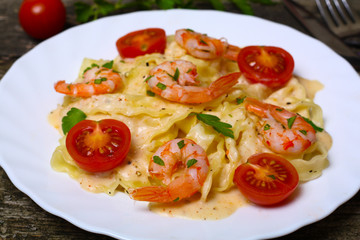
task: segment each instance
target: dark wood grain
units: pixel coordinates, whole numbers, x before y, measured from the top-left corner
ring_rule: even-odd
[[[0,166],[0,239],[34,239],[38,240],[47,239],[58,240],[56,239],[79,240],[100,240],[113,239],[109,237],[88,232],[79,228],[64,220],[45,211],[31,200],[29,197],[17,189],[9,179],[4,170]],[[328,239],[339,240],[345,239],[354,240],[360,239],[360,194],[358,193],[351,199],[336,210],[329,216],[317,222],[302,228],[286,236],[278,238],[278,240],[299,239]],[[17,14],[22,0],[0,0],[0,80],[17,59],[30,50],[40,42],[29,37],[24,33],[18,22]],[[307,33],[302,27],[290,14],[281,3],[273,6],[266,6],[253,4],[255,15],[273,21],[286,24],[305,33]],[[67,28],[74,26],[78,24],[75,20],[73,4],[77,0],[63,0],[67,10]],[[211,8],[209,4],[205,1],[198,1],[198,8]],[[238,12],[231,4],[227,4],[227,11]]]

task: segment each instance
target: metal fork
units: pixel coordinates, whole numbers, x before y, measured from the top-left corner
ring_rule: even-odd
[[[339,37],[342,38],[352,36],[360,33],[360,18],[351,8],[347,1],[348,0],[316,0],[317,6],[322,17],[328,26],[331,31]]]

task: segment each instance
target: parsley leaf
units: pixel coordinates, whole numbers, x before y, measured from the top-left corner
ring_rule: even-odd
[[[182,140],[177,143],[177,144],[180,150],[181,149],[185,146],[184,140]]]
[[[101,66],[109,69],[112,69],[113,65],[113,60],[111,60],[111,61],[104,64]]]
[[[156,156],[153,156],[153,159],[154,163],[155,163],[161,166],[165,166],[165,164],[163,160],[158,156],[154,155]]]
[[[197,113],[196,115],[198,120],[199,120],[211,126],[218,132],[224,135],[229,137],[234,138],[234,134],[232,130],[231,131],[232,125],[229,124],[224,122],[222,122],[219,120],[221,119],[216,116],[208,114]]]
[[[301,117],[313,127],[315,131],[320,132],[324,131],[323,130],[323,128],[319,127],[316,125],[309,119],[305,117],[301,116]]]
[[[197,160],[195,159],[191,159],[189,160],[188,160],[186,164],[187,166],[187,168],[189,168],[195,164],[196,162],[197,164]]]
[[[293,124],[294,124],[295,121],[297,116],[296,115],[292,117],[287,119],[288,127],[290,129],[291,129]]]
[[[67,112],[67,115],[62,118],[62,129],[64,134],[68,133],[72,127],[76,125],[79,122],[83,120],[87,117],[85,113],[79,109],[75,108],[71,108],[70,111]]]

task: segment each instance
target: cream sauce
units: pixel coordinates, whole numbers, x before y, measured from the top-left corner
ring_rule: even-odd
[[[242,195],[238,189],[234,187],[229,191],[221,193],[210,193],[205,202],[200,199],[200,194],[196,194],[187,200],[182,201],[173,203],[149,203],[149,209],[154,212],[158,214],[167,216],[172,217],[179,217],[200,220],[217,220],[225,218],[231,215],[240,207],[247,205],[247,200]]]

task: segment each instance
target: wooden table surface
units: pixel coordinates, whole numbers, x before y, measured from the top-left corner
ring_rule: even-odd
[[[91,233],[81,229],[64,220],[45,211],[37,205],[26,195],[20,191],[12,184],[4,170],[0,166],[0,239],[55,239],[80,240],[85,239],[89,240],[94,239],[98,240],[113,239],[110,237]],[[343,239],[356,240],[360,239],[360,195],[358,192],[354,197],[341,206],[330,215],[322,220],[302,228],[286,236],[281,237],[276,239],[282,240],[289,239]],[[33,39],[25,34],[18,22],[18,10],[22,0],[0,0],[0,80],[6,72],[16,60],[40,42]],[[292,16],[287,10],[283,4],[280,3],[273,6],[266,6],[255,4],[253,6],[256,16],[277,22],[286,24],[305,33],[307,33],[300,24]],[[63,0],[67,10],[67,20],[66,29],[78,24],[75,19],[74,9],[73,4],[78,0]],[[211,8],[209,4],[203,1],[198,1],[198,8]],[[227,3],[227,11],[237,12],[239,11]]]

